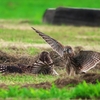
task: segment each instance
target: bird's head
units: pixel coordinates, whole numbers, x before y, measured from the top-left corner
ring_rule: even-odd
[[[39,59],[40,60],[43,62],[51,63],[51,58],[49,52],[45,51],[44,51],[42,52],[41,53]]]
[[[73,57],[74,56],[74,52],[72,48],[70,46],[65,46],[64,49],[63,53],[64,51],[64,56]]]

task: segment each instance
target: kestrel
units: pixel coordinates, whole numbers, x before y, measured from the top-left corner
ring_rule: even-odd
[[[81,51],[77,54],[75,56],[75,54],[71,46],[65,46],[61,44],[61,43],[47,35],[43,33],[32,27],[33,30],[35,30],[35,32],[39,34],[52,48],[53,50],[57,52],[60,56],[64,58],[66,66],[66,69],[69,75],[73,74],[72,73],[71,71],[73,68],[76,74],[81,73],[85,73],[96,66],[99,62],[100,64],[100,53],[95,51]]]
[[[53,66],[54,68],[53,64],[54,64],[50,56],[49,52],[44,51],[42,52],[41,53],[38,60],[33,64],[32,71],[30,71],[34,74],[49,74],[58,75],[58,73],[54,70]]]
[[[58,73],[54,70],[53,66],[54,68],[53,64],[54,66],[54,63],[51,58],[49,52],[44,51],[42,52],[41,53],[39,56],[38,60],[34,63],[33,64],[32,66],[22,65],[24,64],[19,64],[16,66],[11,66],[13,65],[9,66],[2,64],[0,66],[0,73],[24,73],[28,72],[26,73],[39,74],[47,74],[58,75]]]

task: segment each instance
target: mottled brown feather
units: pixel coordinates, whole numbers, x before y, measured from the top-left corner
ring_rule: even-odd
[[[53,49],[55,51],[62,57],[63,55],[64,46],[60,43],[54,39],[43,33],[39,31],[32,27],[33,31],[34,29],[36,33],[37,33],[49,44]]]

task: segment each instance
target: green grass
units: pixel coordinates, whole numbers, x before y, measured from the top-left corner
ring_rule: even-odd
[[[77,85],[79,86],[76,86],[72,94],[72,98],[84,98],[82,99],[89,98],[87,99],[94,98],[100,98],[100,92],[99,87],[100,89],[100,83],[99,82],[96,84],[95,85],[91,84],[88,85],[86,82],[82,82],[84,83]]]
[[[1,33],[0,37],[4,40],[8,41],[12,41],[12,42],[16,41],[20,42],[20,41],[24,42],[33,43],[35,38],[37,38],[36,33],[35,35],[31,32],[33,31],[26,30],[22,30],[8,29],[0,29],[0,33]],[[2,35],[3,34],[5,35]]]
[[[27,26],[27,28],[24,24],[22,28],[21,27],[20,29],[21,25],[12,24],[12,25],[8,25],[7,28],[0,29],[0,49],[6,52],[10,53],[10,52],[14,54],[23,54],[28,53],[30,55],[34,55],[40,52],[42,50],[40,49],[45,50],[42,48],[46,48],[45,44],[48,46],[46,42],[36,33],[31,29],[31,25]],[[74,47],[75,46],[82,46],[86,48],[86,49],[90,49],[100,51],[100,37],[99,32],[100,34],[100,28],[98,27],[89,27],[81,26],[83,27],[69,26],[60,26],[42,25],[34,25],[35,28],[39,30],[48,35],[57,40],[61,43],[65,45],[70,45]],[[2,25],[6,25],[4,22]],[[12,26],[16,26],[14,29]]]
[[[98,0],[83,0],[85,1],[81,0],[64,0],[60,1],[62,0],[54,1],[56,0],[51,0],[47,2],[46,0],[40,0],[36,1],[32,0],[26,1],[28,0],[3,0],[3,1],[1,0],[0,3],[0,18],[5,19],[24,19],[22,18],[32,20],[34,20],[31,22],[36,23],[41,23],[43,14],[44,14],[44,11],[48,8],[55,8],[60,6],[69,7],[75,7],[90,8],[100,8],[100,1]]]
[[[90,84],[86,84],[88,83],[84,82],[71,89],[68,89],[68,87],[60,89],[58,88],[54,85],[52,85],[52,86],[48,91],[48,89],[46,90],[42,89],[38,89],[28,88],[30,89],[24,88],[19,88],[19,86],[12,86],[14,87],[10,86],[9,89],[9,90],[0,89],[0,97],[3,98],[24,98],[22,99],[27,98],[39,98],[44,100],[45,99],[53,99],[55,98],[59,100],[63,100],[74,99],[98,99],[100,98],[100,83],[94,84],[96,85]]]
[[[9,54],[13,55],[11,56],[16,55],[20,55],[18,56],[24,55],[28,56],[29,55],[29,56],[33,56],[40,53],[41,51],[42,50],[38,48],[32,47],[27,47],[25,48],[24,46],[20,47],[10,46],[12,47],[1,47],[0,50],[1,50],[6,53]],[[46,49],[41,49],[43,50],[44,50]],[[28,55],[27,55],[27,54],[28,54]]]
[[[51,75],[45,75],[39,74],[41,75],[26,74],[11,74],[9,75],[3,75],[5,76],[1,75],[0,76],[0,84],[5,83],[7,84],[5,85],[9,85],[14,84],[14,85],[19,84],[21,85],[26,84],[39,83],[49,81],[47,82],[52,82],[58,78],[58,76],[55,77]]]
[[[59,26],[44,25],[42,24],[41,26],[42,18],[42,17],[44,13],[47,8],[55,8],[60,6],[67,7],[71,7],[92,8],[100,8],[100,1],[98,0],[57,0],[59,1],[51,0],[50,1],[44,0],[27,0],[0,0],[0,19],[4,19],[5,20],[0,20],[0,50],[1,50],[8,53],[9,54],[13,54],[14,56],[21,55],[21,56],[28,55],[26,56],[31,55],[31,56],[35,55],[43,50],[44,50],[45,45],[42,44],[47,44],[44,40],[35,33],[31,28],[31,26],[33,26],[39,30],[52,37],[56,39],[65,45],[78,46],[82,46],[88,49],[96,50],[100,51],[100,28],[98,27],[89,27],[81,26],[83,27],[69,26],[63,26],[65,25]],[[51,89],[46,90],[42,89],[38,89],[28,88],[30,89],[24,88],[18,88],[22,85],[27,84],[32,84],[36,83],[45,82],[47,81],[51,83],[55,80],[61,76],[54,76],[56,77],[49,75],[45,76],[41,75],[24,74],[20,75],[18,74],[4,75],[4,76],[0,74],[0,84],[3,84],[10,85],[8,90],[0,88],[0,97],[9,99],[10,98],[14,98],[15,100],[26,99],[34,98],[37,99],[58,99],[65,100],[72,99],[76,98],[76,99],[80,98],[85,99],[83,98],[95,99],[100,98],[100,83],[95,84],[97,85],[89,84],[88,84],[84,82],[83,83],[71,88],[67,87],[60,89],[53,85]],[[35,47],[33,46],[34,44],[43,45],[43,48]],[[19,23],[24,20],[29,21],[30,24]],[[39,25],[33,25],[35,24],[41,24]],[[11,86],[11,85],[15,85],[16,86]]]
[[[95,46],[95,43],[99,45],[100,45],[100,37],[99,35],[100,31],[99,27],[88,27],[82,26],[84,27],[68,26],[53,26],[53,27],[50,25],[41,25],[43,26],[36,25],[36,26],[34,25],[35,28],[52,37],[56,39],[62,43],[66,44],[70,44],[77,45],[79,43],[81,44],[82,42],[85,46],[86,45],[89,43],[91,46],[91,44],[93,45],[94,44]],[[30,29],[28,29],[26,28],[27,29],[22,30],[24,29],[20,30],[22,29],[0,29],[0,38],[5,41],[17,42],[30,43],[38,43],[36,44],[47,43],[31,29],[31,25],[27,27]],[[9,25],[8,27],[10,27]],[[25,25],[24,27],[25,28]]]

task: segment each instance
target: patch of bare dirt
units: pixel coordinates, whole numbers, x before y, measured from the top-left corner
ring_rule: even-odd
[[[74,78],[76,79],[74,79],[66,77],[67,78],[60,79],[62,78],[59,78],[56,80],[54,82],[57,87],[62,88],[66,86],[71,84],[75,85],[81,82],[81,80],[79,79]]]
[[[79,76],[81,77],[77,77],[69,78],[70,77],[63,78],[59,78],[53,82],[58,88],[62,88],[68,85],[72,85],[71,84],[74,86],[78,84],[83,82],[84,80],[88,83],[92,83],[93,84],[97,83],[97,80],[100,81],[100,74],[92,73],[88,73],[86,74]],[[41,88],[46,89],[50,89],[52,85],[52,83],[48,82],[40,82],[42,83],[34,84],[26,84],[19,87],[22,88],[39,88],[37,89]],[[4,84],[0,84],[0,88],[8,89],[8,85]],[[12,86],[14,86],[13,84]]]
[[[100,81],[100,74],[94,73],[89,73],[85,74],[79,78],[83,78],[81,79],[84,80],[88,83],[93,83],[94,84],[98,81],[96,80]]]
[[[51,87],[51,83],[47,82],[41,82],[43,83],[33,84],[27,84],[22,86],[21,88],[25,87],[26,88],[31,88],[29,87],[33,88],[37,88],[50,89]]]
[[[63,78],[59,78],[53,82],[57,85],[57,87],[61,88],[66,86],[70,84],[76,85],[84,81],[86,81],[88,83],[92,83],[93,84],[97,83],[97,80],[100,81],[100,74],[94,73],[87,73],[83,75],[82,75],[79,77],[68,78],[68,77],[61,79]]]
[[[2,51],[0,51],[0,63],[15,62],[17,59],[15,56],[12,56]]]
[[[34,56],[23,55],[19,56],[15,55],[11,55],[2,51],[0,51],[0,64],[4,64],[9,66],[10,65],[17,65],[18,64],[29,65],[33,64],[38,58],[38,55],[37,55],[33,57]]]
[[[0,85],[0,89],[3,88],[4,89],[8,89],[8,85],[7,85],[3,83],[1,84]]]
[[[83,82],[84,80],[88,83],[92,83],[93,84],[97,83],[97,80],[100,81],[100,74],[92,73],[88,73],[86,74],[79,76],[81,77],[77,77],[69,78],[70,77],[63,78],[59,78],[53,82],[58,88],[62,88],[68,85],[73,84],[71,85],[76,85]],[[30,87],[35,88],[40,88],[49,89],[52,85],[52,83],[46,82],[42,82],[44,83],[34,84],[28,84],[21,87],[26,87],[26,88]]]

